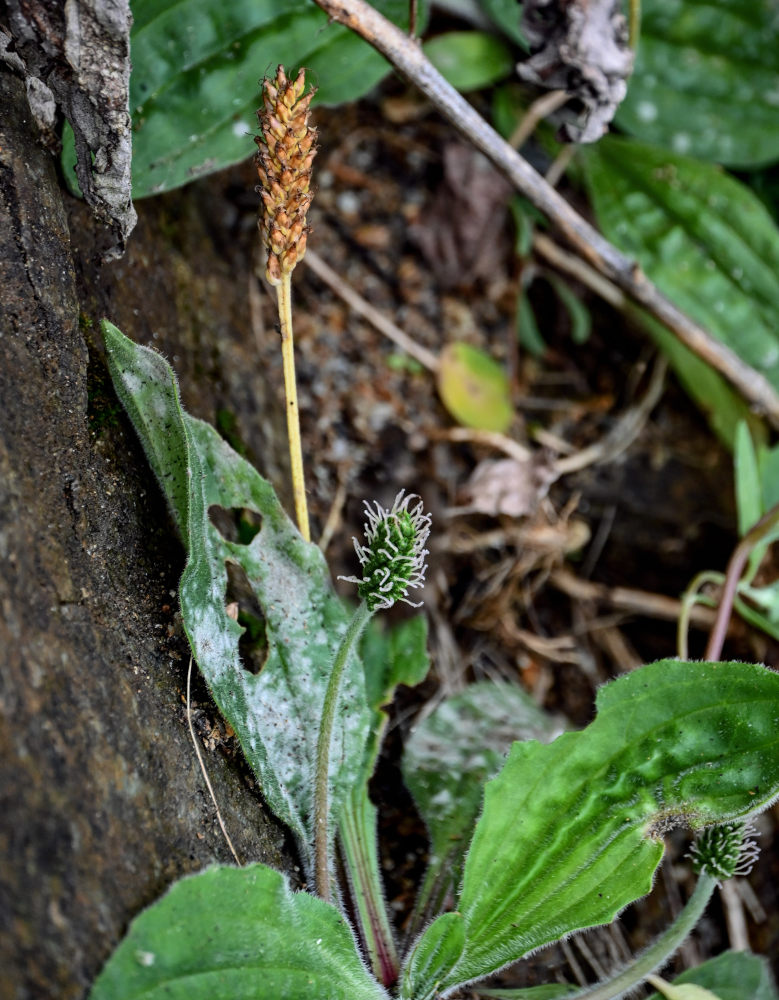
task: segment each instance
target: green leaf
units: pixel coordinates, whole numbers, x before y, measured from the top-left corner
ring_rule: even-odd
[[[533,308],[525,288],[521,288],[518,295],[517,306],[517,331],[519,344],[534,357],[540,357],[544,353],[546,346],[540,331]]]
[[[745,401],[720,374],[698,357],[664,326],[644,312],[637,312],[641,323],[669,360],[680,383],[706,417],[712,429],[725,446],[733,451],[735,428],[743,421],[752,425],[756,424],[756,420]]]
[[[522,8],[518,0],[480,0],[481,5],[490,18],[510,40],[527,52],[528,44],[520,28],[520,24]]]
[[[743,537],[762,515],[761,488],[757,455],[747,423],[741,420],[736,429],[734,456],[734,473],[739,535]]]
[[[689,984],[678,986],[669,983],[659,977],[654,976],[650,976],[647,981],[657,988],[667,1000],[721,1000],[721,998],[710,991],[697,985]]]
[[[495,998],[493,1000],[561,1000],[566,997],[580,992],[580,988],[572,985],[560,984],[547,984],[539,986],[524,988],[489,989],[479,988],[479,997]]]
[[[113,324],[103,322],[110,371],[117,394],[128,412],[172,510],[189,556],[179,587],[183,622],[193,653],[219,707],[236,732],[247,759],[260,780],[268,806],[296,833],[303,862],[309,874],[313,865],[313,781],[318,731],[325,691],[336,652],[351,615],[333,592],[327,566],[318,547],[303,540],[280,506],[271,485],[227,445],[211,427],[182,411],[174,374],[162,356],[127,339]],[[334,816],[338,817],[345,799],[362,774],[369,720],[362,664],[355,655],[348,664],[337,711],[339,720],[330,757],[331,804]],[[267,658],[259,674],[251,673],[241,662],[238,642],[243,629],[225,613],[227,561],[243,569],[265,617]],[[212,507],[254,510],[262,519],[262,528],[247,545],[227,540],[210,521],[208,511]]]
[[[457,911],[440,915],[427,929],[414,945],[406,962],[401,983],[401,1000],[433,1000],[439,996],[439,988],[447,972],[455,966],[462,952],[464,943],[464,924],[461,916]]]
[[[483,351],[467,343],[451,343],[441,352],[437,383],[440,397],[450,415],[462,425],[490,431],[505,432],[513,420],[514,412],[511,402],[509,381],[504,369]]]
[[[458,910],[465,922],[465,949],[455,968],[442,977],[441,991],[478,979],[571,932],[610,921],[632,901],[647,893],[663,853],[662,832],[682,823],[695,828],[749,816],[770,804],[779,795],[779,675],[759,666],[740,663],[689,663],[666,659],[637,670],[598,691],[596,719],[582,732],[564,734],[550,744],[515,743],[501,773],[486,786],[484,807],[467,858]]]
[[[605,235],[625,252],[635,256],[648,275],[666,295],[779,388],[779,232],[764,207],[749,189],[713,166],[634,141],[608,137],[584,153],[584,167],[598,221]]]
[[[773,0],[718,0],[701,4],[698,0],[643,0],[641,11],[641,36],[635,68],[626,97],[615,118],[620,127],[649,142],[667,146],[676,152],[739,167],[755,166],[779,159],[779,25]]]
[[[575,344],[580,345],[585,343],[589,338],[592,326],[592,320],[590,312],[580,299],[563,280],[554,274],[550,273],[544,276],[554,290],[568,313],[571,324],[571,338]]]
[[[469,685],[464,692],[446,699],[415,727],[405,746],[403,761],[404,778],[430,834],[431,844],[429,866],[419,899],[419,909],[431,902],[435,910],[444,895],[460,882],[462,861],[482,802],[484,782],[499,772],[512,741],[534,739],[549,741],[562,731],[559,722],[539,708],[519,686],[502,683],[482,682]]]
[[[335,907],[305,893],[292,893],[283,875],[260,864],[239,868],[215,867],[177,882],[161,899],[139,915],[97,979],[89,1000],[265,1000],[269,997],[304,1000],[316,997],[331,1000],[380,1000],[388,995],[371,977],[360,960],[348,925]]]
[[[508,47],[499,39],[489,33],[478,31],[453,31],[435,37],[423,45],[423,52],[433,65],[450,84],[461,91],[478,90],[506,77],[514,70],[514,60]]]
[[[779,995],[774,985],[766,959],[744,952],[728,951],[695,968],[687,970],[674,980],[674,986],[690,983],[716,990],[719,1000],[779,1000]],[[651,995],[650,1000],[661,1000],[656,993]]]
[[[419,615],[392,627],[387,627],[382,619],[373,618],[366,629],[361,644],[361,655],[366,670],[366,694],[368,705],[372,713],[371,734],[367,754],[367,778],[372,774],[389,715],[383,708],[391,703],[398,685],[416,686],[423,681],[429,672],[430,664],[427,648],[427,620],[424,615]]]
[[[248,158],[254,148],[252,136],[256,129],[256,109],[260,103],[259,78],[281,63],[290,68],[306,65],[309,80],[319,86],[317,101],[333,104],[356,99],[371,89],[391,68],[375,50],[347,28],[330,22],[312,0],[133,0],[134,25],[131,35],[132,73],[130,83],[130,101],[134,134],[133,161],[133,197],[139,198],[175,188],[199,177]],[[407,25],[408,0],[376,0],[374,6],[397,23]]]

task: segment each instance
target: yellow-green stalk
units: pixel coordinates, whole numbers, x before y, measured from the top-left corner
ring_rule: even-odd
[[[257,111],[261,134],[255,138],[258,146],[257,163],[263,204],[259,226],[268,255],[266,273],[268,281],[276,287],[280,322],[292,483],[296,517],[301,534],[308,542],[310,534],[304,479],[295,371],[291,302],[291,272],[304,255],[308,231],[305,218],[312,199],[310,187],[312,164],[316,151],[316,129],[309,124],[310,104],[315,90],[305,93],[305,72],[302,68],[294,80],[287,79],[283,66],[279,66],[275,77],[263,80],[263,107]]]

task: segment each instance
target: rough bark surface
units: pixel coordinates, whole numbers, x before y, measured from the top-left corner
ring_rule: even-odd
[[[131,198],[131,163],[132,143],[129,98],[131,13],[128,0],[70,0],[66,3],[48,3],[43,0],[7,0],[8,36],[0,29],[0,57],[24,76],[30,108],[51,149],[60,146],[55,131],[57,106],[72,126],[77,160],[75,168],[79,185],[88,203],[109,228],[112,240],[102,251],[106,260],[120,256],[137,219]]]
[[[0,67],[0,284],[4,290],[0,343],[0,733],[0,999],[81,998],[131,918],[179,876],[230,859],[193,752],[185,717],[186,646],[177,623],[175,589],[184,557],[134,435],[111,392],[92,324],[108,300],[114,303],[113,319],[129,319],[142,286],[128,281],[129,305],[123,297],[122,271],[96,264],[95,235],[87,209],[76,206],[69,225],[52,157],[39,143],[21,80]],[[258,798],[201,686],[195,688],[197,725],[211,747],[221,742],[226,752],[205,752],[225,820],[241,857],[283,866],[283,832],[265,816]],[[136,250],[151,275],[150,301],[168,299],[170,323],[204,333],[203,304],[191,284],[201,276],[181,268],[176,250],[161,264],[140,236]],[[208,410],[213,402],[212,380],[200,367],[202,394],[189,382],[185,391]],[[174,280],[180,285],[178,298],[169,294]],[[175,312],[187,300],[189,313]]]

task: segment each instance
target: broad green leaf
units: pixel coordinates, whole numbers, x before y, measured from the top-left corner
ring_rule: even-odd
[[[424,54],[447,81],[461,91],[478,90],[508,76],[514,68],[514,60],[508,47],[498,38],[485,32],[473,31],[452,31],[435,37],[423,45]]]
[[[624,251],[635,256],[651,280],[681,308],[709,330],[779,388],[779,232],[764,207],[749,189],[713,166],[635,141],[608,137],[585,151],[583,162],[598,221],[605,235]]]
[[[744,952],[728,951],[694,968],[687,970],[674,980],[674,986],[691,983],[714,990],[720,1000],[779,1000],[779,995],[773,982],[766,959]],[[652,994],[649,1000],[660,1000],[657,994]]]
[[[112,323],[102,323],[115,390],[128,412],[180,529],[188,558],[179,588],[184,627],[195,657],[219,707],[236,732],[248,761],[259,777],[267,804],[296,833],[305,868],[311,871],[313,835],[313,781],[317,736],[326,687],[339,641],[348,624],[349,613],[334,593],[326,564],[318,547],[303,540],[280,506],[271,485],[227,445],[211,427],[182,411],[174,374],[162,356],[127,339]],[[347,666],[330,756],[331,808],[337,818],[348,793],[362,775],[369,720],[362,664],[355,655]],[[251,673],[242,663],[238,643],[243,629],[226,614],[227,561],[243,569],[265,617],[267,657],[259,674]],[[227,540],[211,522],[208,511],[212,507],[254,510],[262,519],[262,527],[248,545]]]
[[[262,75],[273,71],[280,62],[290,68],[306,65],[309,81],[319,86],[317,101],[336,104],[363,96],[390,70],[389,65],[375,50],[347,28],[330,22],[312,0],[136,0],[132,4],[134,23],[131,36],[132,71],[130,85],[130,102],[134,134],[133,163],[133,197],[138,198],[169,190],[251,156]],[[408,23],[408,0],[377,0],[373,5],[398,24]],[[423,6],[422,21],[428,8]]]
[[[759,666],[740,663],[690,663],[666,659],[637,670],[598,691],[596,719],[582,732],[563,734],[552,743],[515,743],[500,774],[485,786],[485,804],[467,857],[458,909],[465,923],[465,949],[456,966],[442,977],[441,991],[486,976],[537,948],[574,931],[610,921],[627,905],[648,892],[663,852],[662,833],[679,824],[695,828],[749,816],[770,804],[779,795],[779,675]]]
[[[643,0],[641,7],[641,36],[634,73],[629,83],[627,96],[615,119],[622,128],[648,142],[666,146],[677,152],[738,167],[755,166],[779,159],[779,25],[774,0]]]
[[[270,997],[292,1000],[310,1000],[315,997],[331,1000],[380,1000],[388,996],[363,966],[347,923],[335,907],[305,893],[291,891],[283,875],[258,863],[242,868],[215,867],[175,883],[162,898],[134,919],[127,934],[98,977],[89,1000],[265,1000]]]
[[[522,8],[518,0],[480,0],[481,5],[490,18],[508,38],[527,52],[528,46],[520,28],[520,24]]]
[[[420,895],[420,909],[431,902],[435,911],[444,895],[460,881],[462,863],[482,802],[484,783],[500,770],[512,741],[533,739],[549,741],[563,731],[560,722],[540,709],[519,686],[502,683],[480,682],[469,685],[463,693],[448,698],[416,726],[406,744],[403,759],[404,778],[430,834],[431,844],[429,866]]]
[[[446,408],[454,419],[462,425],[489,431],[505,432],[511,424],[514,414],[510,396],[510,386],[508,378],[502,367],[483,351],[467,343],[458,342],[447,345],[441,353],[437,381],[439,394]]]
[[[401,1000],[433,1000],[439,996],[439,988],[447,972],[455,966],[464,946],[464,925],[461,915],[455,911],[439,916],[415,943],[406,962],[401,982]]]

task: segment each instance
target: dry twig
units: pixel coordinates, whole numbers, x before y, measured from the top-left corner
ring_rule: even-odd
[[[738,356],[680,310],[649,281],[636,262],[619,251],[577,213],[471,106],[435,69],[422,52],[419,46],[363,0],[315,0],[330,18],[352,29],[377,49],[427,96],[436,107],[478,148],[485,154],[525,197],[549,218],[577,253],[667,327],[691,350],[727,378],[752,405],[763,412],[774,426],[779,427],[779,396],[766,378],[743,362]]]

